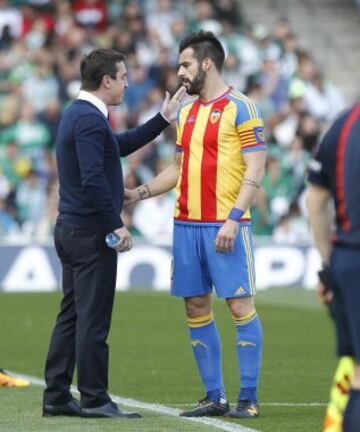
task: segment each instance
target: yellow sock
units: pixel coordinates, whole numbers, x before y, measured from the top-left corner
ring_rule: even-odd
[[[343,415],[349,397],[350,383],[351,376],[353,375],[354,369],[354,362],[352,357],[345,356],[340,358],[334,377],[330,393],[330,400],[326,412],[324,421],[323,432],[342,432]]]

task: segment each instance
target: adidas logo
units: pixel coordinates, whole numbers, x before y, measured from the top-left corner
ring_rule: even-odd
[[[238,296],[243,294],[245,293],[245,289],[243,287],[239,287],[235,292],[235,296],[236,295]]]

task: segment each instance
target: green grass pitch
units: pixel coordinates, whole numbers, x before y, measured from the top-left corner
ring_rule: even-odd
[[[327,401],[330,383],[336,365],[332,325],[324,308],[319,305],[314,293],[299,289],[287,289],[282,288],[260,292],[257,297],[257,307],[264,328],[264,343],[263,366],[260,390],[261,416],[254,420],[223,420],[264,432],[320,432],[325,405],[311,405],[311,403],[323,404]],[[132,292],[117,293],[109,342],[110,346],[110,393],[146,402],[181,408],[202,398],[204,393],[191,352],[184,315],[182,300],[172,298],[169,294],[136,290]],[[60,298],[60,294],[0,294],[0,367],[19,373],[42,377],[45,357],[51,332]],[[135,421],[97,420],[41,417],[41,388],[36,386],[25,389],[10,389],[0,388],[0,431],[5,432],[41,432],[45,431],[74,432],[110,431],[191,432],[214,432],[219,429],[148,411],[142,411],[143,418]],[[214,300],[215,316],[222,339],[224,376],[228,395],[233,403],[236,398],[239,382],[235,350],[235,332],[230,315],[223,301]]]

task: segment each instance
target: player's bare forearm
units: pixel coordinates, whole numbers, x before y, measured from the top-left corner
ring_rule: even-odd
[[[139,195],[139,200],[150,198],[161,194],[169,191],[176,186],[179,174],[177,166],[173,163],[146,184],[140,186],[136,189]]]
[[[313,232],[315,245],[319,251],[322,261],[326,265],[328,266],[332,247],[331,241],[333,218],[332,211],[330,205],[330,200],[331,196],[329,191],[327,189],[313,185],[310,185],[307,192],[306,201],[306,205],[308,212],[309,223]]]
[[[239,220],[242,214],[249,208],[253,201],[258,190],[265,171],[265,165],[266,153],[264,150],[244,155],[244,159],[246,166],[245,176],[236,201],[234,204],[235,209],[232,210],[228,218],[219,230],[215,242],[215,249],[217,252],[224,253],[230,252],[234,250],[235,239],[239,230]],[[236,214],[232,214],[234,210]]]
[[[145,184],[141,185],[135,189],[131,190],[125,188],[125,204],[132,204],[138,201],[150,198],[164,193],[169,191],[175,187],[177,183],[180,172],[181,158],[181,154],[177,153],[172,163],[155,177],[151,180]]]
[[[241,209],[245,212],[252,204],[257,193],[260,187],[261,181],[264,175],[265,171],[266,151],[259,151],[257,152],[249,153],[244,155],[244,160],[246,164],[246,169],[243,182],[241,187],[236,201],[234,207]]]

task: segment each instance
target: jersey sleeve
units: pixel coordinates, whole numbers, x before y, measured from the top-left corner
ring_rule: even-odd
[[[308,181],[309,183],[323,187],[327,189],[331,189],[331,184],[328,167],[328,160],[327,153],[328,149],[331,145],[332,136],[333,134],[331,128],[324,136],[316,150],[313,158],[309,163]]]
[[[267,150],[264,128],[264,123],[257,110],[256,105],[249,99],[244,97],[236,100],[237,110],[235,122],[236,130],[239,136],[241,145],[241,152],[245,153],[254,151]]]

